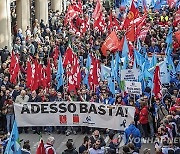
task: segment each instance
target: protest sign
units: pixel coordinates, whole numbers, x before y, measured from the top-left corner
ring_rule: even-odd
[[[130,123],[134,118],[134,114],[135,110],[134,107],[130,106],[112,106],[99,103],[85,102],[33,102],[29,102],[27,103],[19,104],[15,104],[14,107],[16,119],[17,123],[19,127],[30,126],[85,126],[103,128],[107,128],[117,130],[124,130]]]
[[[125,91],[129,94],[135,94],[139,95],[142,94],[141,82],[126,81],[125,82]]]
[[[121,81],[137,81],[138,79],[138,77],[140,73],[139,69],[123,69],[125,70],[121,70]]]

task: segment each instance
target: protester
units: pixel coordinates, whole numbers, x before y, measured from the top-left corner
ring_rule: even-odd
[[[141,147],[141,134],[139,129],[137,128],[136,127],[134,121],[132,122],[131,123],[125,130],[125,141],[126,139],[125,144],[129,144],[127,143],[131,142],[136,146],[134,147],[140,149]]]
[[[66,144],[67,149],[65,150],[64,151],[62,154],[78,154],[78,152],[74,149],[73,145],[73,141],[69,140],[68,140]]]
[[[141,127],[143,132],[142,131],[143,136],[142,134],[143,137],[148,137],[149,136],[148,133],[149,135],[148,130],[148,125],[149,127],[148,120],[148,110],[147,103],[143,100],[140,105],[141,105],[141,110],[139,116],[139,121],[138,121]]]
[[[23,147],[23,149],[21,149],[21,153],[24,154],[31,154],[30,149],[30,145],[29,141],[25,141]]]
[[[106,144],[103,138],[100,134],[98,130],[95,130],[90,138],[91,142],[91,145],[95,144],[97,140],[100,140],[100,145],[98,146],[103,147],[106,145]]]
[[[89,150],[89,154],[98,154],[96,153],[100,154],[104,154],[105,152],[105,150],[103,146],[101,146],[101,142],[98,138]]]
[[[89,148],[90,141],[88,136],[85,136],[84,139],[83,143],[79,148],[79,154],[85,154],[83,153],[88,152],[88,148]]]
[[[48,154],[56,154],[56,152],[53,146],[55,142],[55,141],[54,137],[50,136],[49,138],[48,136],[47,142],[44,146],[45,150],[45,153]]]

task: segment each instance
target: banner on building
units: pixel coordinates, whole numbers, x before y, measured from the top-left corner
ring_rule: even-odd
[[[106,105],[98,103],[86,102],[41,102],[29,102],[27,103],[19,104],[15,103],[14,106],[15,114],[18,127],[31,126],[83,126],[103,128],[107,128],[117,130],[124,130],[130,123],[134,118],[135,108],[131,106],[114,106]]]
[[[125,70],[121,70],[121,81],[138,81],[138,77],[140,74],[140,70],[138,69],[123,69]]]
[[[141,95],[142,93],[141,82],[127,81],[125,81],[125,90],[128,94],[132,94]]]

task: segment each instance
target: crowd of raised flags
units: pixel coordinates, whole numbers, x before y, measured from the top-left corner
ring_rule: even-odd
[[[52,59],[52,61],[48,58],[46,67],[38,60],[38,56],[33,57],[29,56],[26,66],[26,73],[25,77],[26,83],[26,87],[33,91],[42,88],[46,90],[52,86],[53,77],[52,75],[52,71],[56,70],[55,80],[56,90],[64,91],[61,88],[65,86],[68,87],[68,91],[76,91],[80,88],[82,84],[88,86],[86,88],[95,92],[101,81],[107,80],[109,89],[109,90],[114,98],[118,92],[126,95],[124,88],[125,85],[121,79],[121,70],[128,69],[139,69],[140,73],[137,82],[140,82],[142,87],[142,92],[149,86],[153,95],[157,98],[162,98],[162,86],[174,82],[179,89],[179,82],[178,75],[180,72],[180,60],[176,66],[175,66],[172,55],[173,55],[173,42],[175,41],[180,44],[180,29],[176,28],[180,22],[180,8],[179,10],[180,0],[114,0],[114,9],[120,8],[124,10],[125,13],[124,18],[120,18],[120,20],[113,15],[111,10],[109,11],[108,22],[104,20],[104,9],[100,0],[96,0],[94,9],[91,15],[88,15],[83,12],[83,4],[81,0],[77,0],[70,3],[65,14],[64,25],[68,27],[73,36],[83,38],[87,32],[93,30],[101,36],[106,34],[100,48],[100,56],[94,52],[88,52],[83,69],[85,68],[84,73],[82,70],[83,62],[81,62],[77,51],[75,51],[71,38],[69,38],[69,44],[63,56],[59,49],[57,46],[53,49],[53,57],[47,57]],[[173,21],[176,26],[172,24],[167,26],[169,30],[165,40],[166,46],[164,53],[155,53],[149,54],[146,47],[143,44],[152,26],[147,21],[147,19],[153,11],[159,11],[164,7],[168,7],[176,10]],[[10,82],[15,85],[19,82],[20,78],[22,78],[21,73],[19,56],[16,51],[12,51],[9,69],[10,77]],[[20,149],[17,125],[15,121],[6,149],[5,154],[18,153]],[[108,65],[101,62],[104,60],[109,61]],[[163,57],[160,62],[158,59],[159,55]],[[139,13],[139,9],[143,9],[143,14]],[[120,37],[119,32],[125,33]],[[89,43],[94,40],[89,40]]]

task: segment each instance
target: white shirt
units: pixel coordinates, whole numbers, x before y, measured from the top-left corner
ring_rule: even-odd
[[[104,154],[105,152],[105,151],[104,147],[100,147],[102,148],[95,150],[94,148],[90,148],[89,150],[89,154]]]

